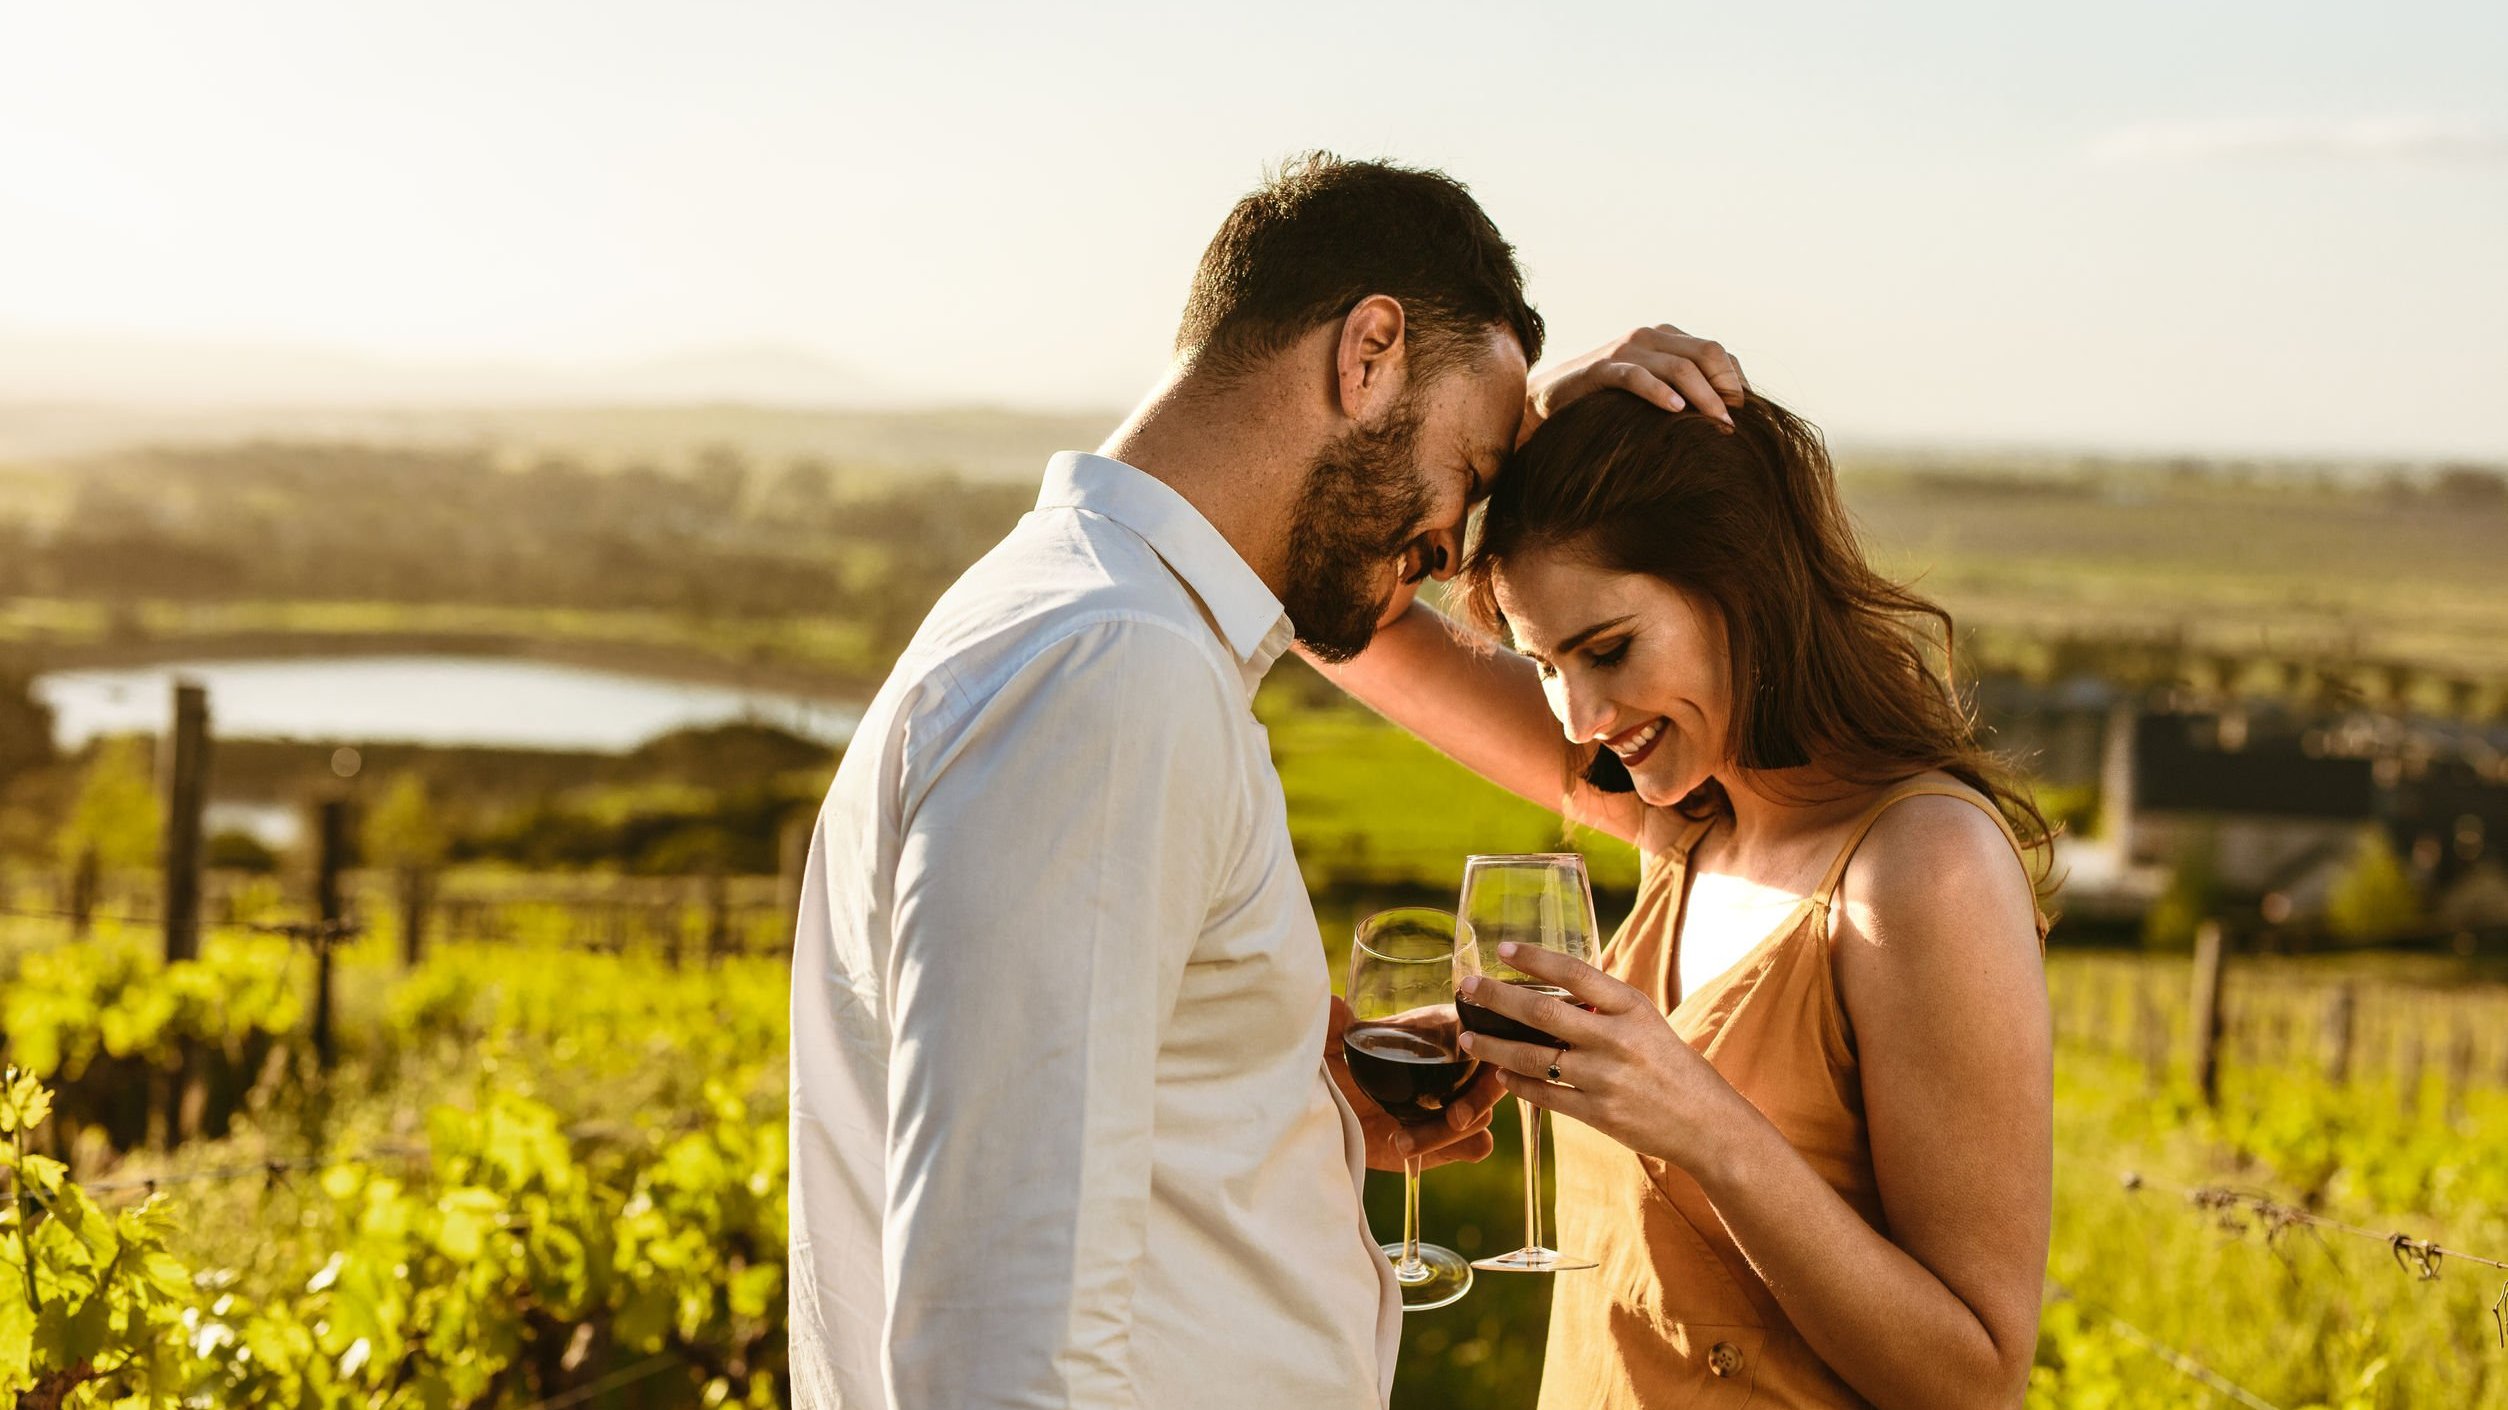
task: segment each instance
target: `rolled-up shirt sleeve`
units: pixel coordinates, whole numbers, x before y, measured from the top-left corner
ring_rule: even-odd
[[[894,1410],[991,1410],[1135,1406],[1129,1359],[1134,1270],[1142,1254],[1150,1201],[1156,1062],[1189,956],[1244,834],[1229,711],[1246,707],[1210,653],[1164,622],[1123,619],[1088,624],[1044,648],[956,723],[910,742],[902,788],[890,987],[893,1003],[884,1247],[887,1289],[885,1371]]]

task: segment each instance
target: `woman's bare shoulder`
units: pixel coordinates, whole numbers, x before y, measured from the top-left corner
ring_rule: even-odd
[[[1960,796],[1925,794],[1900,800],[1882,813],[1855,852],[1839,887],[1838,930],[1871,943],[1940,935],[1932,944],[1961,950],[2006,931],[2035,941],[2035,897],[2029,873],[1985,796],[1941,774],[1927,776],[1956,788]]]

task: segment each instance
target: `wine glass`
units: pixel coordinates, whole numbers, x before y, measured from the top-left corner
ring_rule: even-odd
[[[1597,924],[1584,859],[1577,853],[1473,855],[1466,859],[1459,910],[1466,939],[1454,949],[1457,981],[1476,975],[1584,1006],[1566,991],[1539,981],[1498,959],[1498,945],[1509,942],[1552,950],[1591,964],[1595,957]],[[1473,1266],[1497,1271],[1552,1272],[1596,1267],[1594,1262],[1544,1246],[1540,1162],[1542,1109],[1518,1099],[1525,1167],[1526,1246],[1513,1252],[1475,1261]],[[1553,1035],[1480,1006],[1458,1000],[1460,1025],[1472,1032],[1556,1049],[1567,1046]]]
[[[1404,908],[1377,913],[1360,922],[1355,933],[1347,995],[1353,1017],[1342,1039],[1349,1073],[1360,1090],[1406,1126],[1442,1122],[1445,1106],[1467,1087],[1480,1064],[1459,1050],[1460,1026],[1455,1007],[1457,923],[1452,913],[1426,908]],[[1462,1298],[1473,1282],[1472,1266],[1450,1249],[1419,1242],[1419,1158],[1405,1157],[1404,1233],[1400,1243],[1381,1246],[1393,1264],[1405,1311],[1441,1307]]]

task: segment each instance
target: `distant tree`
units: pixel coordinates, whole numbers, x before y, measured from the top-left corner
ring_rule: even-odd
[[[206,843],[205,862],[210,869],[270,875],[278,871],[281,859],[275,851],[250,832],[227,829],[211,836]]]
[[[2327,928],[2341,938],[2363,942],[2390,939],[2411,929],[2421,919],[2421,899],[2404,865],[2382,828],[2363,831],[2351,864],[2329,892],[2327,903]]]
[[[835,477],[831,467],[823,460],[805,457],[792,462],[775,478],[758,505],[757,516],[770,521],[816,529],[828,523],[836,506]]]
[[[2499,469],[2483,465],[2456,463],[2440,466],[2430,488],[2431,497],[2448,508],[2458,510],[2495,510],[2508,506],[2508,480]]]
[[[139,737],[124,737],[101,742],[85,772],[69,818],[59,837],[59,858],[75,868],[83,855],[93,854],[95,864],[105,871],[142,871],[157,865],[164,827],[163,805],[154,787],[151,740]]]
[[[729,445],[715,444],[700,449],[689,476],[696,502],[712,519],[729,519],[735,515],[747,493],[751,476],[750,465],[737,449]]]

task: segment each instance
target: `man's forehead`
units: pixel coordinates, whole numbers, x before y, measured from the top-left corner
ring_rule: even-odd
[[[1511,330],[1494,330],[1482,356],[1472,359],[1449,375],[1435,400],[1464,434],[1472,451],[1493,450],[1502,454],[1513,447],[1523,411],[1528,374],[1522,352]]]
[[[1515,445],[1525,407],[1529,368],[1521,345],[1512,329],[1501,328],[1493,331],[1484,366],[1488,375],[1491,427],[1495,446],[1502,454]]]

